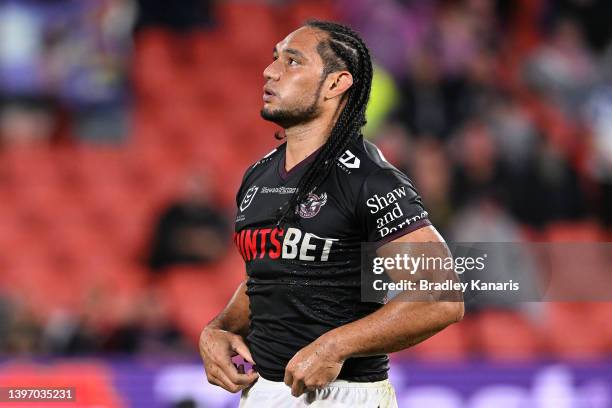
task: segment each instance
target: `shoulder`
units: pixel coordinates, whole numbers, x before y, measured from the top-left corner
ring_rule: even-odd
[[[352,141],[338,159],[337,166],[341,178],[347,178],[350,184],[360,186],[369,179],[392,178],[390,179],[403,178],[407,178],[403,173],[387,161],[378,147],[373,143],[359,137]]]
[[[246,182],[253,176],[260,171],[262,171],[268,167],[278,156],[285,148],[285,142],[269,152],[261,158],[254,163],[248,166],[244,173],[242,183],[243,184]]]
[[[363,140],[357,140],[351,144],[351,152],[355,157],[354,163],[359,162],[360,167],[359,180],[359,187],[356,193],[354,191],[354,202],[355,216],[361,226],[364,240],[370,242],[386,242],[430,224],[427,212],[420,196],[408,176],[388,162],[380,151],[373,143]]]
[[[383,154],[376,145],[359,137],[349,143],[346,149],[340,155],[333,170],[333,175],[330,180],[334,189],[346,204],[346,208],[350,211],[359,213],[361,207],[365,206],[368,199],[389,193],[403,195],[411,199],[417,195],[412,182],[406,175],[386,160]]]
[[[243,192],[244,187],[250,184],[253,179],[257,178],[258,174],[260,174],[268,168],[271,164],[276,162],[275,160],[285,147],[284,143],[269,152],[261,158],[254,163],[247,167],[243,175],[241,183],[236,195],[236,202],[238,203]]]

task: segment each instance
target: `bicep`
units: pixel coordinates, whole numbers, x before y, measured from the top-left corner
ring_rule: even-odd
[[[409,269],[391,269],[386,270],[389,277],[396,282],[404,280],[419,283],[423,281],[430,283],[441,283],[449,280],[454,281],[459,280],[452,266],[448,269],[449,259],[452,263],[452,255],[442,236],[431,224],[400,236],[377,250],[377,255],[387,258],[394,258],[398,256],[403,259],[407,257],[417,261],[416,265],[409,262],[413,267]],[[430,290],[405,293],[409,300],[420,300],[429,299],[432,294]],[[433,293],[433,298],[440,300],[458,297],[453,294]]]
[[[399,237],[390,242],[393,243],[403,243],[401,242],[410,243],[446,243],[441,235],[433,225],[428,225],[411,232],[410,232]]]

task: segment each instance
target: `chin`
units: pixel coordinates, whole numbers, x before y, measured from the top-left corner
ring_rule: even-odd
[[[278,113],[271,109],[266,104],[262,108],[260,112],[261,117],[266,120],[274,122],[278,119]]]

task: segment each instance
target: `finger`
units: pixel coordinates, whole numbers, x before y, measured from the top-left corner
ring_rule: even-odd
[[[243,340],[241,336],[235,336],[231,343],[232,350],[240,355],[244,359],[250,363],[255,364],[250,352],[247,346]]]
[[[293,377],[291,371],[286,369],[285,371],[284,382],[287,386],[292,387],[293,381]]]
[[[309,391],[315,391],[320,390],[326,387],[328,383],[324,384],[319,383],[315,383],[310,386],[305,386],[305,389]]]
[[[216,376],[211,374],[211,375],[208,376],[208,382],[216,386],[218,386],[227,390],[228,386],[227,384],[226,384],[222,381]]]
[[[226,362],[219,362],[218,366],[219,368],[229,380],[235,384],[244,385],[248,385],[255,381],[258,377],[258,373],[250,370],[248,374],[240,373],[235,366],[230,360]]]
[[[304,393],[304,382],[300,380],[295,380],[291,388],[292,390],[292,394],[294,397],[298,397]]]
[[[305,391],[315,391],[319,389],[316,385],[310,385],[312,386],[305,385],[304,387]]]
[[[247,387],[248,385],[241,384],[237,384],[233,382],[220,370],[211,375],[218,383],[219,386],[230,392],[234,393],[239,391]]]
[[[222,385],[221,384],[217,377],[213,375],[209,374],[206,377],[207,381],[211,384],[218,386]]]

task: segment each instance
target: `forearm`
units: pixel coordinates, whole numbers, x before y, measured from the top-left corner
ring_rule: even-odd
[[[461,320],[463,313],[463,302],[408,302],[398,301],[388,303],[377,311],[361,319],[335,329],[322,336],[322,340],[330,343],[342,359],[365,356],[390,353],[410,347],[432,336],[454,322]]]
[[[207,326],[207,328],[225,330],[245,337],[248,332],[249,326],[249,299],[246,293],[246,281],[243,281],[238,287],[230,300],[222,312],[213,319]]]
[[[355,321],[332,330],[320,337],[321,341],[328,343],[343,358],[391,353],[413,346],[432,336],[449,325],[462,319],[464,310],[461,292],[424,291],[412,292],[406,291],[373,313]],[[452,255],[443,239],[434,227],[428,226],[393,241],[396,245],[385,245],[377,251],[377,255],[391,259],[397,254],[409,254],[418,253],[426,257],[444,259]],[[395,281],[405,279],[414,281],[421,280],[432,282],[443,282],[449,279],[456,281],[457,277],[454,271],[421,269],[415,272],[404,272],[396,270],[386,270],[390,277]]]

